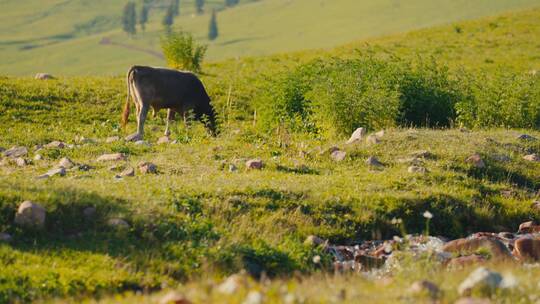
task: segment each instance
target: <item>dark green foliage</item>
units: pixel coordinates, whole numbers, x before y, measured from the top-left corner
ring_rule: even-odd
[[[169,31],[174,22],[174,18],[175,14],[174,11],[174,7],[172,4],[168,6],[162,21],[162,25]]]
[[[139,22],[140,26],[143,31],[145,30],[145,26],[148,21],[148,18],[150,7],[144,3],[143,4],[141,7],[141,10],[139,18]]]
[[[179,16],[180,14],[180,0],[171,0],[171,4],[173,8],[174,16]]]
[[[231,7],[237,5],[239,2],[239,0],[225,0],[225,4],[227,7]]]
[[[170,31],[164,35],[161,40],[161,46],[165,57],[169,66],[178,69],[184,69],[196,72],[201,72],[201,65],[207,48],[206,46],[197,44],[191,34],[181,31]]]
[[[211,40],[215,40],[218,36],[219,35],[217,22],[216,11],[214,10],[213,9],[209,25],[208,39]]]
[[[462,72],[451,74],[446,67],[430,59],[422,59],[412,62],[393,57],[382,59],[363,57],[359,59],[332,59],[318,60],[302,65],[268,82],[256,100],[260,128],[267,131],[282,128],[327,136],[347,135],[359,127],[366,127],[371,130],[393,126],[448,127],[457,121],[467,127],[478,127],[540,128],[540,87],[538,77],[531,74],[495,73],[485,75]]]
[[[130,35],[135,35],[136,33],[136,25],[137,21],[136,16],[136,12],[135,3],[131,1],[125,4],[122,17],[122,23],[124,32],[128,33]]]
[[[470,84],[469,88],[468,97],[459,102],[456,106],[458,114],[458,121],[462,124],[469,127],[494,127],[517,128],[540,128],[540,77],[533,74],[518,74],[499,71],[500,72],[483,73],[476,77],[467,77],[466,82]]]
[[[204,11],[205,0],[195,0],[195,7],[197,14],[202,14]]]

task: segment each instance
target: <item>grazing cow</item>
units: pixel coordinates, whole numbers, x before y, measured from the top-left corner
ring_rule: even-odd
[[[144,135],[144,125],[150,106],[156,112],[164,108],[168,109],[165,135],[170,135],[169,126],[170,122],[174,117],[175,113],[181,114],[186,122],[187,117],[191,112],[196,119],[204,122],[207,128],[214,137],[216,134],[216,122],[214,109],[210,103],[210,99],[202,83],[194,73],[162,68],[156,68],[144,66],[132,66],[127,73],[127,98],[124,106],[122,118],[122,124],[125,128],[128,120],[130,109],[130,97],[133,98],[137,113],[137,132],[126,137],[126,140],[132,141],[141,140]]]

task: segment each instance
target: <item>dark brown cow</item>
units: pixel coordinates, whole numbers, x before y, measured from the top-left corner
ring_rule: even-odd
[[[126,140],[134,141],[143,139],[144,133],[144,124],[150,107],[152,107],[156,112],[164,108],[168,109],[165,135],[170,135],[169,124],[174,117],[175,113],[181,114],[186,122],[187,117],[191,112],[196,119],[204,122],[207,128],[214,137],[216,133],[216,122],[214,109],[210,103],[210,99],[200,79],[194,73],[162,68],[156,68],[144,66],[132,66],[127,73],[127,97],[123,112],[122,120],[122,124],[125,128],[128,120],[130,109],[130,96],[133,100],[137,111],[137,132],[126,137]]]

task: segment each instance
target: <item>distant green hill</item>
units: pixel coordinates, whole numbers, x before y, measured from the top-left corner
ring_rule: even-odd
[[[237,7],[221,11],[218,15],[220,35],[216,41],[209,43],[208,59],[213,61],[240,56],[260,55],[314,48],[328,48],[361,39],[390,34],[466,19],[470,19],[510,10],[526,8],[540,5],[539,0],[351,0],[273,0],[249,1],[245,0]],[[125,1],[111,0],[77,1],[51,0],[0,0],[0,73],[10,75],[27,75],[42,71],[63,75],[116,74],[123,73],[129,65],[137,63],[141,64],[164,65],[164,60],[160,58],[159,37],[162,31],[163,1],[156,1],[156,8],[152,10],[146,32],[139,32],[134,38],[130,38],[120,30],[120,15]],[[194,33],[199,40],[206,42],[209,14],[193,15],[193,1],[183,0],[181,4],[181,15],[175,21],[176,25]],[[212,8],[222,9],[223,0],[208,1],[208,11]]]

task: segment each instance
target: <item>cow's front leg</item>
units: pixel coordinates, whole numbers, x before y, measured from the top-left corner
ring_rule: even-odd
[[[165,136],[169,136],[171,132],[170,131],[170,122],[174,119],[175,111],[171,109],[168,109],[167,115],[166,126],[165,132],[164,134]]]
[[[139,140],[140,140],[143,138],[144,134],[144,128],[145,120],[146,120],[149,109],[149,106],[144,104],[143,104],[140,110],[137,128],[137,135],[138,133],[140,137]]]

